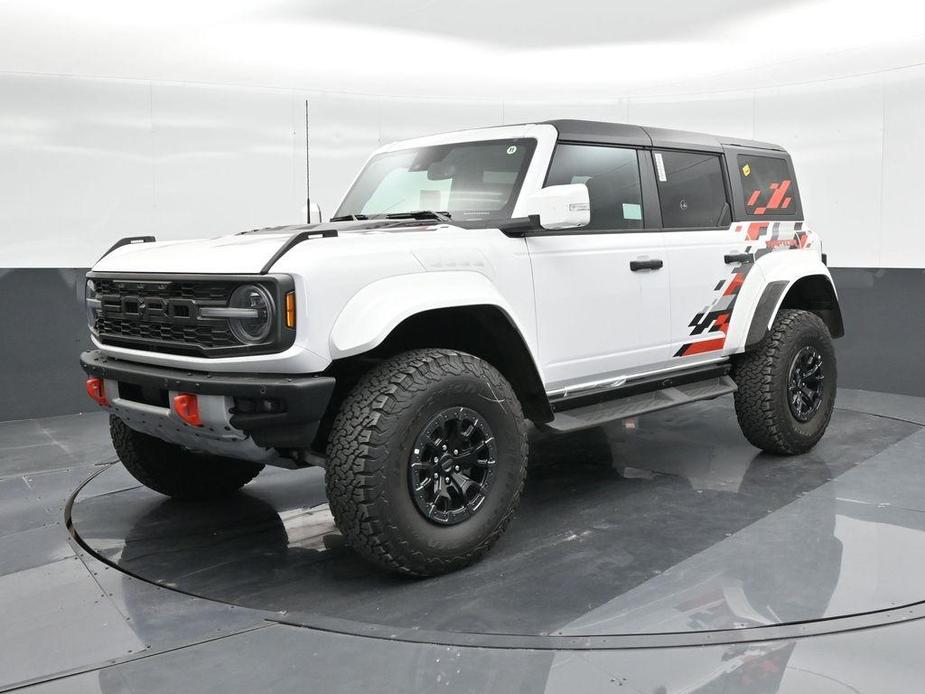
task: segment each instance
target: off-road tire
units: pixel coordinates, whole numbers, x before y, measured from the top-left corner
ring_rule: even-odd
[[[194,453],[179,446],[133,430],[115,416],[110,416],[110,432],[113,445],[119,458],[132,476],[142,484],[152,490],[173,498],[183,500],[201,500],[218,498],[232,494],[256,477],[263,468],[260,464],[215,456]]]
[[[734,359],[732,376],[739,388],[734,396],[736,414],[743,434],[751,444],[769,453],[781,455],[792,455],[804,453],[812,449],[824,434],[834,409],[837,373],[835,352],[830,334],[823,320],[807,310],[781,309],[769,332],[755,350],[738,356]],[[796,356],[805,345],[815,348],[822,357],[823,388],[822,403],[807,422],[801,422],[794,416],[788,403],[788,380],[792,363]]]
[[[343,402],[333,425],[327,451],[326,486],[330,507],[338,528],[362,557],[385,569],[420,576],[437,575],[458,569],[477,561],[504,532],[516,509],[525,480],[528,448],[526,424],[521,406],[509,382],[487,362],[468,354],[444,348],[409,351],[383,361],[364,375]],[[417,435],[438,411],[456,407],[473,408],[483,417],[492,430],[497,447],[494,482],[479,511],[456,525],[440,525],[425,517],[415,503],[408,480],[410,460]]]

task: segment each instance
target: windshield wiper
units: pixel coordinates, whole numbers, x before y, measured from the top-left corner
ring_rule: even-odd
[[[381,215],[387,219],[403,219],[426,220],[436,220],[448,224],[451,220],[450,212],[444,211],[419,210],[415,211],[391,213]]]
[[[329,222],[354,221],[364,221],[369,219],[368,215],[362,214],[349,214],[332,217]]]
[[[451,220],[450,212],[445,211],[416,210],[416,211],[375,214],[370,215],[362,214],[349,214],[332,217],[330,222],[353,221],[364,221],[380,219],[390,219],[399,220],[403,219],[422,220],[435,220],[444,223],[449,223]]]

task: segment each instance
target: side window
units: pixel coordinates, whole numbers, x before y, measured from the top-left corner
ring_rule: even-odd
[[[545,186],[584,183],[588,188],[591,214],[588,229],[643,229],[642,198],[637,150],[593,145],[558,144],[556,148]]]
[[[759,156],[739,154],[737,160],[744,199],[746,213],[750,215],[793,215],[797,206],[793,203],[796,197],[796,191],[787,161],[778,157]]]
[[[716,227],[729,223],[731,219],[731,211],[727,201],[720,157],[713,154],[669,151],[657,151],[653,153],[662,217],[662,227],[667,228]]]

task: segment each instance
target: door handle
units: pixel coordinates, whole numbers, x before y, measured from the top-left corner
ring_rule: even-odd
[[[663,261],[660,259],[647,259],[643,260],[634,260],[630,261],[630,267],[631,271],[650,270],[656,270],[663,267]]]
[[[729,264],[734,263],[750,263],[754,261],[754,256],[749,253],[741,253],[737,254],[725,254],[724,259],[725,263]]]

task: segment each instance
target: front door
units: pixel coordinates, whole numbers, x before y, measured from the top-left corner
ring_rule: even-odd
[[[651,366],[667,360],[669,345],[669,282],[661,235],[658,231],[645,229],[640,178],[639,158],[647,153],[630,148],[577,144],[558,144],[546,185],[584,183],[588,187],[591,206],[590,226],[572,231],[540,232],[527,238],[534,280],[539,353],[548,391],[644,373]]]

